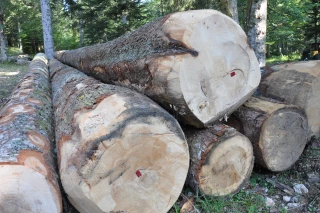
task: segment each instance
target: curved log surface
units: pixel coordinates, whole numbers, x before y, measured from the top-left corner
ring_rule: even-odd
[[[65,63],[107,83],[119,85],[133,89],[147,95],[169,111],[174,113],[177,117],[194,126],[199,127],[207,126],[225,115],[230,114],[248,99],[260,82],[260,72],[258,62],[253,51],[248,45],[246,35],[238,24],[222,13],[212,10],[197,10],[170,14],[158,20],[145,25],[132,32],[107,43],[90,46],[74,50],[56,52],[54,57]]]
[[[0,177],[1,181],[0,194],[0,212],[14,212],[57,213],[62,212],[62,203],[57,176],[54,149],[54,135],[52,123],[52,110],[51,93],[47,57],[43,54],[37,54],[30,64],[29,70],[14,91],[10,99],[0,111]]]
[[[56,127],[56,139],[58,143],[60,172],[63,186],[72,204],[81,212],[95,213],[104,212],[167,212],[179,197],[186,178],[189,165],[189,151],[184,135],[177,121],[169,114],[148,98],[130,90],[116,86],[104,84],[82,73],[55,60],[51,60],[50,65],[53,93],[53,98]]]
[[[320,65],[320,61],[317,60],[313,61],[309,61],[290,63],[274,66],[270,68],[274,71],[264,78],[259,87],[259,92],[264,96],[279,100],[284,102],[288,104],[293,104],[302,107],[305,111],[307,115],[308,119],[308,125],[311,130],[309,136],[315,135],[316,137],[320,136]]]
[[[238,132],[233,128],[217,122],[216,124],[206,129],[201,130],[189,129],[185,129],[186,135],[190,150],[190,155],[191,161],[188,175],[187,182],[196,192],[200,191],[203,195],[218,196],[222,196],[234,194],[240,190],[247,182],[250,178],[254,162],[252,145],[248,138]]]
[[[243,127],[244,134],[248,137],[253,144],[255,158],[255,162],[267,169],[277,172],[283,171],[289,169],[298,159],[301,155],[308,140],[308,121],[304,110],[297,106],[290,105],[286,105],[254,97],[251,98],[233,114],[239,120]]]

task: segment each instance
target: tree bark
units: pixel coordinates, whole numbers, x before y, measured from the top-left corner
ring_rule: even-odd
[[[316,60],[314,61],[290,63],[271,67],[271,73],[263,79],[259,88],[259,92],[263,95],[267,97],[273,98],[291,104],[297,105],[303,108],[307,114],[308,120],[308,125],[311,130],[309,136],[315,135],[316,137],[320,137],[320,107],[319,105],[320,101],[320,97],[319,93],[320,89],[320,62]]]
[[[54,48],[54,44],[52,32],[51,19],[51,12],[49,0],[40,0],[42,16],[43,37],[44,43],[45,54],[47,55],[49,59],[52,59],[53,58]]]
[[[62,205],[61,196],[57,180],[57,176],[54,151],[54,139],[52,122],[52,109],[51,94],[49,76],[46,56],[43,54],[37,54],[31,63],[29,70],[14,91],[10,99],[0,111],[0,175],[1,182],[0,193],[0,212],[62,212]]]
[[[248,138],[235,130],[235,129],[223,124],[219,123],[203,130],[187,129],[185,131],[190,150],[190,159],[191,159],[187,182],[192,189],[205,195],[218,196],[222,196],[234,194],[240,190],[247,182],[251,174],[254,162],[252,145]]]
[[[2,61],[6,61],[7,60],[6,47],[6,43],[4,33],[4,15],[3,10],[0,6],[0,35],[1,51],[1,59]]]
[[[239,24],[238,10],[237,5],[237,0],[219,0],[220,2],[220,6],[219,10],[223,13],[227,15],[233,19],[233,20]]]
[[[188,123],[197,127],[206,126],[225,115],[231,113],[248,99],[258,85],[260,80],[259,66],[253,51],[249,48],[246,36],[239,25],[230,18],[215,10],[201,10],[197,11],[190,11],[172,14],[144,26],[131,33],[104,44],[95,45],[74,50],[57,52],[54,56],[65,64],[72,66],[107,83],[115,84],[134,89],[150,97],[169,111],[174,112],[177,116]]]
[[[304,111],[300,107],[291,105],[286,105],[254,97],[250,99],[233,114],[240,123],[245,135],[249,138],[253,145],[255,158],[255,162],[261,166],[275,172],[279,172],[289,169],[299,158],[303,151],[307,141],[308,132],[307,117]]]
[[[248,41],[251,47],[254,51],[257,58],[258,59],[261,72],[263,75],[265,65],[266,63],[266,46],[265,48],[266,32],[267,10],[267,0],[248,0],[248,9],[249,7],[248,14],[247,22],[248,28]]]
[[[169,114],[148,98],[142,95],[127,89],[111,85],[104,84],[82,73],[55,60],[51,60],[50,64],[53,93],[53,98],[56,127],[56,140],[58,144],[59,162],[62,184],[72,204],[81,212],[163,212],[167,212],[178,198],[186,178],[189,165],[189,156],[188,147],[183,133],[177,121]]]

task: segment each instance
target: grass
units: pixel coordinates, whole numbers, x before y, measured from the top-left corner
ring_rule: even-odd
[[[281,63],[296,61],[297,61],[302,57],[298,54],[294,54],[293,55],[289,55],[275,56],[271,56],[273,57],[269,58],[266,60],[266,64],[270,66],[271,65]]]
[[[8,47],[6,50],[7,55],[10,56],[18,55],[23,53],[22,50],[18,49],[20,48],[14,47]]]
[[[4,62],[5,63],[0,63],[0,86],[1,84],[0,91],[0,107],[7,101],[11,93],[20,80],[25,74],[28,69],[28,65],[18,65],[14,63]]]

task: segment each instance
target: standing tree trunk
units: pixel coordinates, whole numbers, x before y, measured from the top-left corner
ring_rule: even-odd
[[[19,49],[22,50],[23,50],[23,48],[21,36],[21,26],[19,21],[18,24],[18,35]]]
[[[238,10],[237,5],[237,0],[220,0],[220,6],[219,10],[223,13],[227,15],[237,22],[239,24]]]
[[[300,108],[296,106],[277,103],[257,98],[251,98],[233,114],[243,126],[239,129],[243,129],[245,135],[249,138],[253,145],[255,158],[255,162],[261,166],[275,172],[283,171],[289,169],[298,159],[302,153],[307,142],[308,132],[307,117],[304,111]]]
[[[133,32],[107,43],[85,47],[75,50],[56,52],[55,57],[65,64],[72,66],[107,83],[115,84],[134,89],[150,97],[168,110],[176,114],[180,118],[192,125],[199,127],[206,126],[222,117],[226,114],[230,114],[250,97],[260,82],[260,73],[258,63],[253,51],[249,48],[246,36],[241,27],[230,18],[217,11],[211,10],[197,10],[170,14],[157,21],[147,24]]]
[[[248,40],[251,47],[254,51],[259,62],[261,74],[265,73],[264,72],[264,68],[266,63],[266,50],[265,46],[266,34],[266,30],[267,24],[266,26],[267,16],[267,0],[248,0],[248,11],[247,18]]]
[[[177,121],[169,114],[148,98],[142,95],[127,89],[111,85],[104,84],[86,75],[55,60],[50,60],[53,94],[53,98],[56,127],[56,138],[58,150],[60,173],[63,186],[72,204],[82,213],[123,212],[167,212],[179,197],[187,175],[189,164],[189,155],[188,146],[183,133]]]
[[[7,60],[6,47],[6,43],[4,33],[4,15],[3,10],[0,4],[0,35],[1,51],[1,59],[2,61],[6,61]]]
[[[40,0],[42,16],[43,37],[44,42],[44,46],[45,52],[49,59],[52,59],[53,57],[54,49],[54,45],[52,32],[51,21],[51,12],[49,0]]]
[[[234,194],[240,190],[250,178],[254,162],[252,145],[248,138],[238,132],[233,128],[223,124],[219,123],[203,130],[189,129],[184,130],[189,145],[191,162],[187,180],[187,182],[191,188],[197,192],[199,191],[203,194],[213,196],[222,196]]]
[[[47,61],[45,54],[37,54],[30,65],[29,71],[24,77],[14,91],[10,99],[0,111],[0,175],[1,182],[0,193],[0,212],[32,212],[41,213],[45,212],[62,213],[62,207],[61,196],[57,179],[54,139],[54,135],[52,121],[52,108],[50,84]]]

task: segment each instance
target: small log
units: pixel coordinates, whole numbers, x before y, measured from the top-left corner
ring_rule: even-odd
[[[260,81],[260,75],[259,64],[253,51],[249,46],[246,35],[242,29],[235,21],[219,12],[212,10],[197,10],[170,14],[156,21],[145,25],[133,32],[106,43],[68,51],[60,51],[55,54],[55,58],[66,64],[76,68],[106,83],[119,85],[133,89],[148,96],[179,118],[192,125],[198,127],[206,126],[222,117],[226,114],[230,114],[247,100],[255,90]]]
[[[58,213],[62,213],[62,200],[57,180],[57,176],[54,149],[54,135],[52,123],[52,110],[51,93],[47,57],[43,54],[37,54],[30,65],[29,70],[14,91],[10,99],[3,107],[0,112],[0,177],[1,181],[0,194],[0,212],[31,212],[42,213],[47,212]]]
[[[275,172],[279,172],[289,169],[298,159],[302,153],[307,142],[308,132],[307,117],[303,109],[297,106],[283,104],[269,101],[254,97],[251,98],[233,114],[242,126],[245,135],[249,138],[253,145],[255,158],[255,162],[261,166]]]
[[[56,127],[56,138],[58,145],[59,164],[62,184],[72,204],[82,213],[119,212],[167,212],[179,197],[186,178],[189,165],[189,155],[187,143],[178,122],[169,114],[148,98],[130,90],[116,86],[104,84],[72,68],[62,64],[56,60],[51,60],[50,65],[53,93],[53,98]]]
[[[311,131],[310,130],[309,138],[313,135],[319,138],[320,134],[320,87],[320,61],[313,61],[290,63],[275,66],[271,67],[273,71],[263,79],[259,88],[259,92],[264,96],[282,101],[288,104],[296,105],[302,107],[305,111],[307,115],[308,119],[308,125]]]
[[[216,196],[222,196],[234,194],[240,190],[247,182],[251,174],[254,162],[252,145],[248,138],[237,131],[233,128],[223,124],[218,123],[206,129],[200,130],[190,129],[186,129],[185,132],[189,146],[191,159],[189,172],[187,182],[192,189],[205,195]]]

